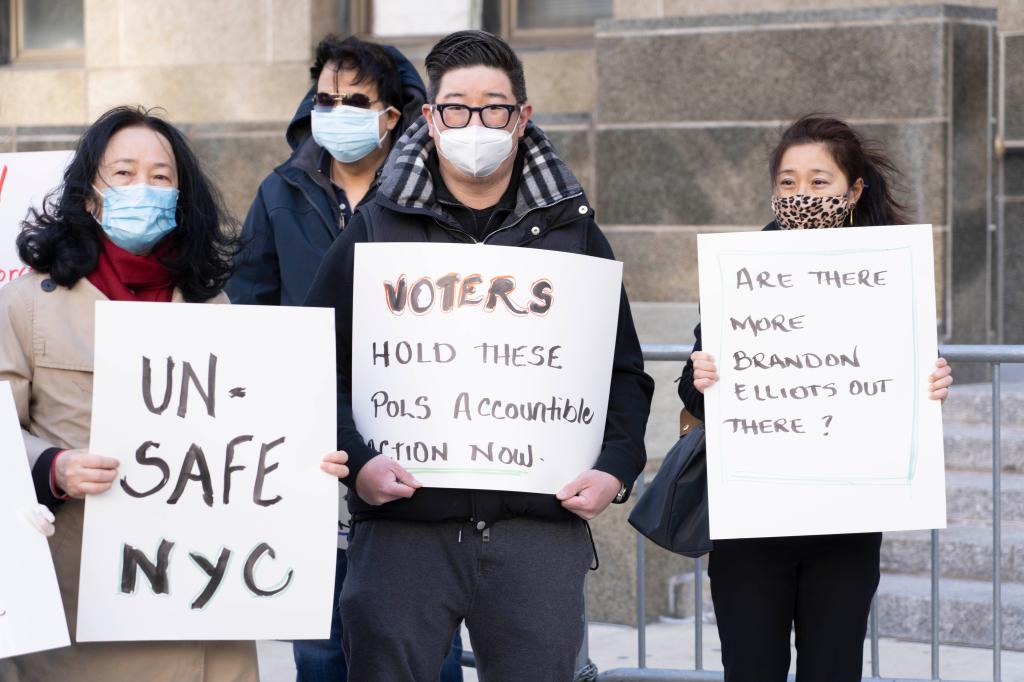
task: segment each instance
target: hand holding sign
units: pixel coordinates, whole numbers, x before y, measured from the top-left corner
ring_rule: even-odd
[[[949,396],[949,389],[953,382],[951,370],[945,358],[939,358],[936,362],[937,370],[929,376],[929,399],[938,400],[944,401]]]
[[[620,481],[612,475],[602,471],[591,469],[584,472],[571,482],[558,491],[556,498],[562,502],[563,507],[588,521],[596,517],[608,507],[617,495],[622,485]]]
[[[694,387],[703,394],[705,390],[717,382],[719,378],[714,357],[709,353],[702,351],[696,351],[691,355],[694,371]]]
[[[54,461],[54,478],[58,487],[71,497],[82,498],[90,494],[99,494],[108,490],[117,477],[119,461],[113,458],[94,454],[84,449],[63,450]]]
[[[325,455],[320,466],[321,470],[333,477],[341,479],[349,476],[349,469],[346,465],[348,458],[347,452],[341,451],[337,451]]]
[[[53,536],[55,532],[55,518],[52,512],[46,506],[39,504],[27,506],[24,510],[24,515],[29,524],[37,530],[43,535],[47,537]]]
[[[360,471],[356,481],[356,491],[360,498],[371,505],[379,505],[399,499],[411,497],[423,485],[403,467],[394,460],[382,455],[376,455]]]

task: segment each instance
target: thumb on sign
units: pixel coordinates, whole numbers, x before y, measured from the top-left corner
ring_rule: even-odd
[[[423,485],[403,467],[395,461],[385,455],[376,455],[359,471],[356,481],[356,491],[360,498],[371,505],[379,505],[399,499],[410,497]]]

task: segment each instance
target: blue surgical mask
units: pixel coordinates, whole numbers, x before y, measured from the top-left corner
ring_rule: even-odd
[[[379,136],[379,118],[385,112],[343,105],[328,111],[312,110],[312,135],[317,144],[324,148],[338,161],[344,163],[353,163],[362,159],[379,147],[387,134]]]
[[[143,184],[108,187],[101,192],[97,189],[103,198],[103,209],[100,224],[104,232],[113,243],[123,249],[137,255],[145,254],[177,227],[176,218],[176,209],[179,190],[171,187],[159,187]]]

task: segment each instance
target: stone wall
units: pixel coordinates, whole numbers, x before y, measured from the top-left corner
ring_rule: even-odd
[[[957,6],[939,6],[913,0],[823,0],[810,12],[797,0],[615,0],[615,19],[600,24],[592,41],[518,45],[537,119],[583,183],[624,270],[642,342],[690,344],[697,315],[696,233],[758,228],[771,219],[766,157],[785,124],[802,114],[823,110],[847,119],[884,143],[907,178],[900,195],[918,220],[934,223],[939,306],[945,341],[985,343],[994,324],[994,263],[1005,263],[1006,341],[1024,340],[1024,261],[992,252],[990,187],[993,164],[988,116],[995,94],[989,86],[997,34],[995,0],[966,0]],[[239,219],[245,214],[262,178],[289,155],[283,130],[309,84],[307,67],[314,42],[337,25],[335,0],[170,0],[162,3],[86,0],[86,50],[83,64],[0,66],[0,152],[68,148],[91,120],[115,103],[161,106],[187,133]],[[590,578],[589,601],[593,619],[629,623],[633,614],[635,533],[623,522],[628,509],[618,508],[593,524],[604,566]],[[1024,141],[1024,0],[1000,0],[998,26],[1006,45],[1006,138]],[[673,381],[681,367],[665,362],[649,367],[658,385],[647,438],[652,472],[672,440],[679,406]],[[1006,155],[1005,254],[1022,253],[1024,233],[1011,227],[1024,219],[1024,154]],[[652,552],[648,566],[648,614],[665,613],[668,576],[687,570],[689,562],[662,552]],[[402,48],[420,68],[430,44],[403,43]]]
[[[672,16],[692,16],[718,14],[730,14],[803,10],[808,9],[809,5],[805,0],[615,0],[614,6],[615,19],[638,18],[656,18]],[[905,6],[934,4],[934,0],[901,0],[897,3],[887,0],[819,0],[813,4],[813,9],[844,9],[886,7],[896,4]],[[996,8],[999,0],[964,0],[957,5],[987,8]]]
[[[1003,269],[1003,282],[1000,288],[997,277],[994,294],[998,301],[1001,287],[1003,292],[1002,323],[1003,341],[1010,343],[1024,343],[1024,277],[1024,264],[1019,256],[1024,250],[1024,232],[1020,228],[1024,220],[1024,148],[1008,149],[1002,158],[1004,174],[1003,191],[1005,195],[1004,212],[999,225],[1005,246],[996,257]],[[1024,0],[1001,0],[999,7],[999,24],[1005,61],[1005,87],[1003,104],[1000,113],[1004,124],[1003,132],[1008,148],[1015,143],[1024,143],[1024,76],[1019,65],[1024,58]]]

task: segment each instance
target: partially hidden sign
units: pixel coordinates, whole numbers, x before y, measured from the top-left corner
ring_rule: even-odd
[[[698,237],[703,348],[714,355],[721,380],[705,393],[711,537],[715,539],[941,528],[946,524],[941,404],[928,399],[928,375],[934,370],[937,351],[932,235],[931,225],[747,233],[703,234]]]
[[[47,540],[26,519],[26,511],[36,506],[36,498],[30,475],[21,429],[11,390],[7,382],[0,382],[0,545],[5,549],[0,558],[0,659],[69,645],[70,641],[60,594]]]
[[[46,196],[61,185],[64,170],[74,153],[70,151],[44,151],[36,152],[0,153],[0,286],[28,273],[31,269],[19,260],[15,241],[30,208],[40,209]]]
[[[603,441],[620,299],[622,265],[615,261],[536,249],[471,245],[393,243],[356,245],[353,306],[352,403],[357,428],[373,450],[397,460],[426,486],[553,493],[594,464]]]
[[[90,451],[120,459],[117,481],[109,492],[87,498],[82,555],[77,634],[79,640],[316,639],[329,637],[336,549],[338,482],[318,470],[323,455],[336,449],[334,311],[302,308],[154,303],[99,302],[96,308],[95,373]]]

